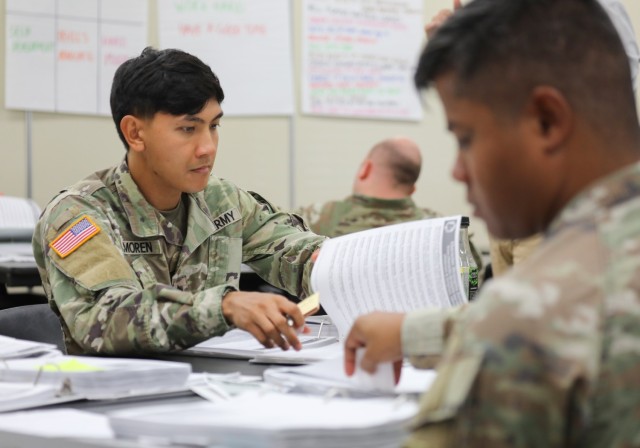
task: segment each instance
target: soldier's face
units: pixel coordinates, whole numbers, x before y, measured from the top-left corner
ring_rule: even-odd
[[[177,116],[160,112],[155,114],[152,118],[145,121],[140,133],[144,143],[144,150],[140,153],[144,164],[144,178],[135,180],[146,184],[144,189],[154,194],[161,194],[172,197],[184,193],[193,193],[201,191],[206,187],[216,156],[219,136],[218,128],[222,113],[219,103],[215,101],[209,101],[197,114]]]
[[[453,178],[466,185],[468,201],[474,210],[474,215],[484,220],[493,235],[500,238],[520,238],[535,233],[541,210],[539,191],[544,177],[540,173],[542,161],[536,155],[535,143],[531,138],[531,121],[525,113],[522,117],[506,118],[495,114],[485,105],[477,101],[460,97],[455,90],[455,77],[447,73],[436,80],[436,87],[445,108],[449,129],[456,137],[458,144],[458,152],[452,172]]]

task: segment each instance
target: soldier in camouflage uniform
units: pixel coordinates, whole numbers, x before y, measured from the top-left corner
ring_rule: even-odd
[[[405,138],[391,138],[376,144],[369,152],[357,171],[353,187],[353,194],[341,201],[331,201],[319,207],[313,206],[304,208],[298,211],[316,234],[334,237],[381,226],[420,219],[437,217],[436,213],[430,210],[418,208],[411,197],[416,188],[415,184],[419,176],[421,168],[421,156],[419,148],[412,140]]]
[[[445,108],[449,126],[460,144],[453,175],[466,184],[470,201],[487,223],[490,232],[500,238],[522,238],[544,231],[544,240],[536,252],[505,275],[487,284],[474,303],[451,311],[423,310],[408,314],[376,313],[357,319],[346,341],[345,367],[348,373],[354,372],[355,350],[364,346],[363,369],[373,371],[379,362],[394,361],[398,367],[402,356],[409,356],[416,365],[430,366],[439,358],[437,379],[423,398],[407,447],[621,447],[640,446],[640,210],[640,130],[632,92],[630,70],[620,38],[601,6],[594,0],[476,0],[454,14],[430,40],[420,60],[415,82],[422,88],[434,83]]]
[[[418,207],[410,196],[415,192],[422,162],[419,148],[415,142],[407,138],[396,137],[378,143],[371,149],[357,171],[353,187],[353,194],[341,201],[331,201],[320,206],[314,205],[297,210],[296,213],[302,216],[316,234],[335,237],[382,226],[421,219],[427,219],[443,216],[432,210]],[[478,268],[482,268],[482,258],[470,240],[472,252]]]
[[[241,263],[247,263],[265,280],[296,295],[308,295],[311,257],[324,239],[310,232],[296,216],[276,211],[265,199],[209,174],[216,156],[223,90],[211,69],[195,57],[177,50],[156,51],[147,47],[140,56],[124,63],[115,73],[111,97],[112,114],[119,135],[128,152],[120,165],[94,174],[58,194],[46,207],[34,232],[33,247],[43,284],[51,305],[61,320],[68,353],[121,354],[170,351],[186,348],[237,326],[250,332],[267,347],[301,348],[296,333],[305,323],[297,306],[280,295],[238,292]],[[295,320],[293,329],[287,323],[287,316]]]

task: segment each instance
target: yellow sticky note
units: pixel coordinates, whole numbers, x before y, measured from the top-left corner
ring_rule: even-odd
[[[45,364],[42,368],[43,371],[60,372],[82,372],[101,371],[105,369],[103,369],[79,360],[75,358],[70,359],[56,364],[51,363],[49,364]]]
[[[298,306],[303,316],[308,316],[318,311],[320,306],[319,295],[318,293],[315,293],[298,303],[297,307]]]

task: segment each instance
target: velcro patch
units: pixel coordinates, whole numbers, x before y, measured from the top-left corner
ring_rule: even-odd
[[[162,252],[159,241],[155,240],[156,241],[122,241],[122,248],[124,255],[138,255],[157,254],[161,254]]]
[[[100,227],[94,223],[88,215],[83,215],[69,226],[48,245],[63,259],[80,247],[95,235],[101,231]]]
[[[216,229],[216,232],[230,224],[239,220],[241,217],[240,213],[237,208],[234,208],[229,210],[214,218],[212,221]]]

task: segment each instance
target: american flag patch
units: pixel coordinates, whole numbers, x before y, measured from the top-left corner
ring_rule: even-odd
[[[48,245],[63,259],[74,251],[100,231],[100,229],[86,214],[74,222]]]

